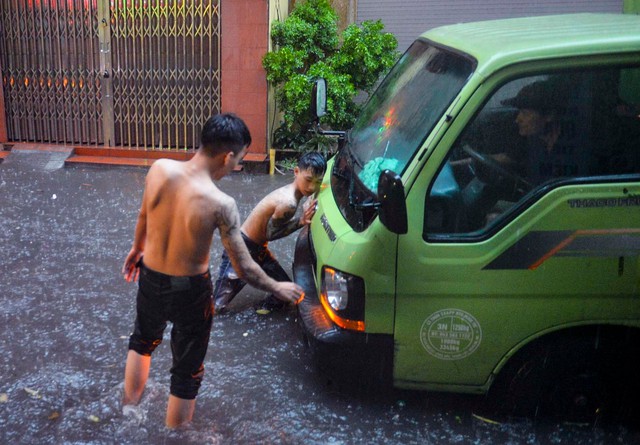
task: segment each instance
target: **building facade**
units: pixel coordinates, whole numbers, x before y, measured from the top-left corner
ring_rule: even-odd
[[[269,90],[261,60],[270,47],[269,29],[272,21],[285,19],[297,0],[66,0],[18,0],[0,3],[0,73],[3,79],[0,94],[0,144],[23,142],[75,146],[115,147],[161,150],[190,150],[197,147],[201,124],[210,115],[219,112],[235,112],[247,122],[253,137],[250,153],[267,154],[270,131],[275,121],[273,95]],[[340,29],[351,23],[381,19],[387,31],[397,35],[401,52],[423,31],[440,25],[486,19],[578,12],[634,12],[640,0],[543,0],[536,2],[517,0],[484,0],[480,8],[477,0],[410,0],[399,2],[392,0],[333,0],[332,4],[340,16]]]
[[[269,48],[269,2],[265,0],[183,0],[161,1],[135,0],[18,0],[11,2],[0,2],[0,71],[2,75],[2,88],[0,92],[0,143],[24,142],[73,146],[117,147],[167,150],[187,150],[197,148],[201,125],[208,116],[220,112],[234,112],[244,117],[254,137],[250,151],[266,152],[267,84],[260,60]]]

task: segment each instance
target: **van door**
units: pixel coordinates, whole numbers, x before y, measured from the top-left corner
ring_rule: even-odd
[[[613,68],[606,70],[577,70],[512,79],[498,88],[447,150],[439,151],[447,142],[445,137],[406,196],[409,215],[408,234],[399,236],[396,309],[394,378],[396,386],[435,389],[481,391],[500,361],[532,338],[554,330],[582,324],[640,319],[638,300],[640,237],[640,163],[635,149],[640,141],[640,119],[620,112],[619,84],[623,69]]]

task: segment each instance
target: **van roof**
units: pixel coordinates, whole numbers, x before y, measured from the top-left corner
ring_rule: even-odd
[[[422,37],[470,54],[478,60],[480,70],[494,70],[506,65],[520,61],[548,58],[627,52],[640,52],[640,15],[626,14],[604,14],[582,13],[495,20],[451,25],[435,28],[424,33]]]

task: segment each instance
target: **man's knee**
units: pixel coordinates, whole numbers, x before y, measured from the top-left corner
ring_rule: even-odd
[[[131,336],[129,342],[128,349],[134,351],[143,356],[150,356],[162,341],[162,339],[147,340],[139,337]]]
[[[239,279],[225,279],[216,283],[216,287],[214,293],[214,304],[216,313],[222,312],[233,299],[245,284]]]
[[[195,399],[201,385],[204,374],[204,365],[201,365],[199,369],[193,374],[185,374],[172,371],[170,389],[170,394],[179,398],[188,400]]]

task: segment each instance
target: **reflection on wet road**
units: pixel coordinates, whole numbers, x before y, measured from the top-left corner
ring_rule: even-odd
[[[247,286],[233,303],[234,314],[215,317],[203,382],[193,423],[184,430],[170,431],[163,427],[171,361],[168,339],[155,351],[149,383],[141,405],[123,414],[120,401],[128,335],[133,325],[135,285],[123,281],[119,270],[131,243],[146,170],[102,167],[34,168],[27,162],[0,164],[0,413],[0,443],[41,444],[83,443],[100,444],[463,444],[505,443],[514,444],[575,444],[640,443],[638,433],[623,425],[607,427],[558,423],[540,423],[529,419],[497,423],[478,415],[473,397],[400,391],[355,396],[337,388],[317,373],[303,344],[294,313],[257,315],[250,306],[263,295]],[[245,216],[266,192],[290,181],[291,177],[235,174],[219,182],[220,188],[238,199],[241,215]],[[295,236],[272,243],[272,250],[284,265],[291,264]],[[216,275],[221,249],[217,236],[212,247],[211,271]]]

